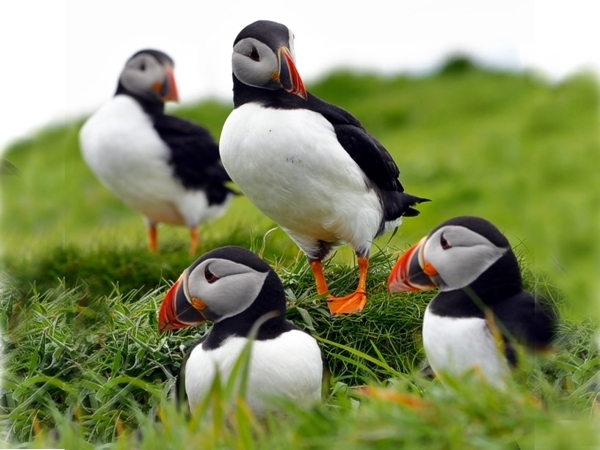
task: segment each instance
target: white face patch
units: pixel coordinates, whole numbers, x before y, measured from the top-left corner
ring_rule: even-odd
[[[450,225],[437,230],[426,240],[423,251],[423,259],[435,267],[442,282],[439,287],[441,291],[458,289],[468,286],[509,250],[509,248],[498,247],[483,236],[465,227]]]
[[[206,305],[208,310],[220,318],[216,321],[237,315],[248,308],[254,301],[261,291],[268,272],[258,272],[247,266],[226,259],[212,258],[204,261],[193,269],[188,276],[187,284],[188,296],[199,299]]]
[[[120,80],[124,87],[131,92],[151,100],[159,100],[160,98],[154,88],[155,83],[162,83],[166,76],[163,66],[153,57],[147,54],[142,53],[128,61],[120,76]]]
[[[272,75],[279,72],[279,64],[276,54],[265,44],[253,38],[245,38],[238,42],[234,47],[232,57],[232,70],[235,76],[242,82],[250,86],[262,88],[268,87],[273,80]]]

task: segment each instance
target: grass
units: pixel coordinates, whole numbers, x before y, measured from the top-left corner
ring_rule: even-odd
[[[432,294],[391,296],[385,289],[386,266],[393,262],[389,254],[383,253],[374,256],[382,270],[373,272],[370,286],[371,298],[363,315],[329,320],[324,302],[314,296],[310,271],[301,262],[284,267],[272,260],[288,290],[290,319],[318,335],[334,376],[327,402],[307,410],[285,404],[289,419],[273,418],[276,424],[257,423],[243,415],[243,405],[228,414],[242,414],[241,423],[215,430],[216,425],[208,421],[186,420],[167,399],[186,349],[205,332],[205,326],[167,335],[158,335],[156,311],[165,293],[166,285],[147,293],[114,291],[94,301],[83,287],[38,293],[33,290],[24,298],[14,287],[3,291],[0,320],[5,333],[6,369],[2,390],[3,425],[14,442],[33,443],[69,448],[84,448],[103,445],[107,448],[130,448],[134,440],[140,448],[193,448],[189,442],[199,443],[202,448],[264,448],[267,444],[276,448],[303,447],[395,448],[399,444],[413,449],[424,445],[435,448],[501,448],[516,441],[521,445],[539,443],[538,436],[552,433],[548,448],[559,448],[576,433],[580,442],[595,443],[596,374],[600,363],[592,339],[594,327],[592,321],[562,322],[555,355],[543,358],[528,358],[506,392],[498,392],[471,379],[446,387],[420,376],[419,367],[423,356],[419,342],[421,313]],[[333,289],[344,289],[355,281],[343,265],[329,264],[338,281]],[[559,293],[546,285],[546,294],[561,311],[567,306]],[[355,387],[366,384],[380,388],[373,397],[365,397]],[[528,287],[542,286],[547,282],[525,274]],[[250,427],[250,437],[241,436],[239,427]],[[226,399],[216,396],[215,401],[227,404]]]
[[[598,137],[598,86],[591,76],[579,75],[554,86],[530,74],[513,75],[470,68],[458,73],[450,71],[426,78],[382,77],[366,74],[335,73],[310,88],[312,92],[351,111],[388,148],[401,168],[401,180],[408,191],[434,200],[422,206],[420,217],[407,219],[389,244],[401,250],[447,218],[464,214],[483,216],[497,225],[513,243],[522,243],[538,270],[550,274],[564,291],[573,293],[575,299],[592,299],[600,286],[590,280],[588,268],[594,266],[599,251],[597,241],[589,238],[598,234],[600,190],[596,169],[600,144]],[[1,179],[3,212],[0,227],[5,256],[33,260],[55,247],[58,242],[85,248],[140,244],[147,238],[141,216],[125,207],[97,181],[81,159],[77,142],[80,121],[58,128],[43,130],[9,149],[5,157],[19,169],[19,175]],[[243,230],[261,236],[275,225],[241,195],[223,218],[202,227],[202,234],[207,241]],[[210,101],[176,110],[177,114],[206,124],[216,138],[231,106]],[[277,249],[272,254],[294,258],[297,248],[280,230],[270,237]],[[189,238],[184,228],[163,227],[160,240],[184,242]],[[581,300],[579,312],[598,314],[595,302]],[[353,254],[345,248],[338,253],[339,261],[350,262]],[[383,246],[389,241],[387,235],[376,243]]]
[[[206,331],[205,326],[159,336],[156,313],[168,286],[194,259],[188,255],[187,230],[170,227],[161,228],[161,254],[147,251],[143,222],[102,187],[84,165],[76,143],[81,121],[41,132],[13,146],[5,156],[19,171],[0,172],[3,212],[0,224],[3,247],[4,288],[0,293],[0,323],[4,353],[4,370],[0,398],[0,423],[5,444],[15,447],[102,448],[312,448],[316,449],[459,448],[567,448],[598,445],[597,403],[599,358],[595,347],[597,278],[589,268],[598,264],[598,178],[595,172],[600,161],[597,85],[584,74],[553,86],[530,74],[493,73],[469,66],[457,71],[447,70],[427,78],[381,77],[369,74],[335,73],[310,88],[313,93],[349,109],[389,148],[402,170],[401,179],[409,192],[432,198],[418,218],[406,220],[397,234],[377,240],[370,268],[368,306],[361,315],[330,319],[324,301],[316,295],[312,275],[304,257],[283,233],[240,195],[224,218],[202,227],[201,253],[226,244],[238,244],[263,255],[283,280],[289,302],[288,317],[318,336],[332,373],[331,387],[324,402],[308,409],[285,403],[286,415],[256,422],[230,391],[215,389],[211,404],[224,412],[213,420],[188,419],[169,402],[169,393],[186,349]],[[386,287],[387,276],[398,255],[443,220],[461,214],[481,215],[496,223],[516,247],[528,289],[543,293],[563,316],[554,354],[527,358],[505,391],[493,390],[472,377],[445,386],[420,374],[424,357],[419,339],[423,312],[433,293],[390,295]],[[351,252],[344,247],[327,265],[333,293],[344,294],[354,288],[358,277]],[[175,110],[178,115],[204,123],[217,136],[231,106],[209,101]],[[358,388],[369,385],[369,397]]]

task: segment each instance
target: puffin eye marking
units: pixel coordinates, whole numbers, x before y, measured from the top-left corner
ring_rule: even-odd
[[[209,270],[207,266],[205,269],[205,278],[208,283],[211,284],[218,280],[218,277]]]
[[[253,46],[248,56],[253,60],[258,62],[259,60],[260,62],[260,56],[256,48],[254,47]]]
[[[442,249],[446,250],[450,248],[451,248],[451,246],[448,242],[444,237],[445,236],[441,235],[440,240],[440,244],[442,248]]]
[[[140,68],[141,71],[145,71],[146,70],[146,66],[144,62],[142,62]]]

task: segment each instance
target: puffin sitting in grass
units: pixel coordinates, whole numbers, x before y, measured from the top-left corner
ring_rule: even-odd
[[[225,184],[230,179],[221,163],[217,144],[206,129],[188,121],[164,113],[166,101],[178,101],[178,92],[173,72],[174,62],[168,55],[158,50],[146,49],[136,53],[127,61],[119,79],[115,96],[89,118],[80,131],[81,150],[85,161],[101,182],[128,206],[144,215],[148,228],[150,249],[156,253],[158,247],[157,224],[162,223],[187,226],[190,230],[191,242],[190,254],[195,254],[199,244],[198,227],[200,223],[219,217],[225,212],[234,194]]]
[[[220,153],[224,165],[233,180],[250,200],[264,213],[276,222],[307,255],[319,295],[330,294],[322,263],[336,245],[347,241],[356,252],[360,274],[356,292],[343,297],[327,297],[331,315],[361,312],[367,301],[366,284],[371,246],[375,238],[398,227],[404,217],[416,216],[418,212],[413,206],[427,200],[405,193],[400,180],[398,167],[384,146],[368,133],[357,119],[345,110],[315,97],[306,90],[295,63],[293,34],[286,26],[275,22],[260,20],[245,27],[235,38],[232,57],[234,108],[225,123],[220,138]]]
[[[279,278],[269,265],[253,253],[240,247],[230,246],[209,251],[186,269],[167,294],[161,306],[159,316],[159,332],[163,332],[198,325],[208,320],[214,324],[208,333],[188,351],[177,382],[177,398],[187,397],[192,413],[209,393],[218,371],[225,386],[239,357],[248,344],[250,331],[259,326],[251,346],[246,402],[256,417],[262,417],[266,414],[268,399],[278,397],[290,399],[301,404],[308,404],[320,400],[324,370],[323,358],[319,347],[313,337],[286,319],[286,300],[283,286]]]
[[[556,319],[554,312],[538,303],[533,295],[523,289],[523,282],[517,259],[506,237],[489,221],[476,217],[464,216],[451,219],[441,224],[403,255],[396,264],[389,277],[389,292],[422,291],[438,288],[439,292],[426,308],[423,323],[423,344],[428,361],[433,371],[443,379],[444,374],[459,376],[474,370],[492,385],[501,386],[505,384],[511,365],[518,363],[514,343],[521,342],[531,349],[544,350],[549,348],[555,335]]]

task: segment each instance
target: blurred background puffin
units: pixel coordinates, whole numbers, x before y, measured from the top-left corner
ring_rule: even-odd
[[[217,144],[206,129],[188,121],[164,113],[166,101],[178,101],[178,91],[173,72],[174,61],[166,54],[158,50],[146,49],[136,53],[127,61],[119,79],[115,95],[85,122],[80,132],[80,146],[85,161],[102,183],[127,205],[144,216],[148,227],[150,250],[158,251],[157,224],[162,223],[187,226],[190,231],[191,242],[190,253],[195,254],[199,246],[198,224],[223,214],[235,193],[224,184],[230,179],[221,163]]]

